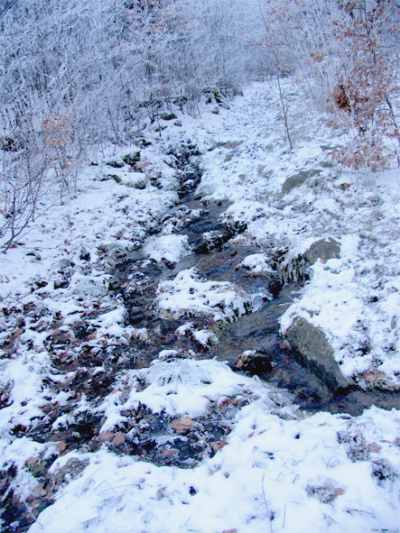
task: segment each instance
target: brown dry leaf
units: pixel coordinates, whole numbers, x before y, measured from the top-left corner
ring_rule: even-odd
[[[100,441],[101,442],[110,442],[112,441],[114,437],[114,433],[110,431],[106,431],[99,434],[98,438]]]
[[[112,444],[116,446],[120,446],[124,444],[126,439],[125,434],[121,432],[117,432],[113,438],[112,440]]]
[[[189,417],[183,417],[172,421],[171,426],[175,432],[180,433],[185,433],[189,432],[192,428],[193,426],[193,422],[191,418]]]

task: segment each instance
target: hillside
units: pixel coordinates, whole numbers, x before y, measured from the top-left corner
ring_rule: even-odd
[[[398,531],[400,452],[398,312],[398,171],[369,174],[342,170],[333,162],[329,152],[345,141],[346,134],[326,128],[323,116],[306,114],[302,97],[288,82],[294,121],[295,150],[289,153],[280,120],[275,85],[268,83],[254,84],[224,106],[205,105],[197,119],[183,114],[146,129],[139,144],[92,155],[92,162],[82,174],[79,196],[53,214],[44,210],[25,239],[7,253],[2,263],[2,386],[1,433],[3,530],[39,532],[118,531],[175,532],[270,531]]]

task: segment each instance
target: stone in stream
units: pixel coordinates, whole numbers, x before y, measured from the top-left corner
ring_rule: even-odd
[[[234,369],[247,372],[253,375],[260,375],[271,372],[273,368],[271,356],[265,352],[253,350],[247,350],[238,356],[234,364]]]
[[[349,387],[350,383],[342,373],[339,366],[334,357],[334,351],[323,331],[303,318],[297,317],[288,328],[285,335],[291,346],[297,351],[301,358],[322,380],[332,390],[344,389]]]
[[[194,250],[195,254],[205,254],[209,253],[213,251],[222,249],[223,245],[236,236],[246,231],[247,227],[247,223],[239,223],[237,224],[227,224],[222,231],[217,230],[204,233],[201,237],[200,241],[195,245]]]
[[[299,282],[309,279],[309,274],[310,266],[314,265],[319,260],[325,263],[329,260],[339,258],[341,249],[340,244],[333,238],[319,239],[315,241],[303,252],[296,255],[292,253],[289,249],[281,249],[276,251],[273,263],[283,282],[287,283],[292,281]]]

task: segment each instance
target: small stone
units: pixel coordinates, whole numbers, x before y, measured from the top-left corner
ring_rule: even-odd
[[[115,161],[110,161],[105,164],[113,168],[122,168],[124,165],[124,163],[119,161],[113,160]]]
[[[176,120],[177,119],[177,115],[175,113],[171,112],[162,112],[164,113],[160,113],[160,119],[165,120],[163,121],[167,121]]]
[[[112,441],[114,437],[114,433],[110,431],[106,431],[99,434],[98,438],[100,441],[101,442],[110,442]]]
[[[133,183],[133,188],[134,188],[138,190],[142,190],[146,189],[146,182],[143,180],[139,180]]]
[[[67,444],[63,441],[61,441],[57,443],[57,448],[60,454],[62,454],[67,448]]]
[[[183,417],[178,419],[177,419],[172,422],[171,425],[172,428],[175,432],[183,434],[187,433],[191,430],[193,426],[193,422],[191,418],[189,417]]]
[[[237,358],[234,364],[235,369],[247,372],[257,375],[266,373],[272,371],[272,367],[271,358],[269,355],[263,353],[250,350],[243,353]]]
[[[89,252],[83,247],[80,252],[80,254],[79,259],[83,261],[90,261],[91,257]]]
[[[131,154],[128,154],[123,157],[123,162],[128,165],[130,166],[134,166],[138,163],[139,163],[141,159],[141,155],[140,151],[138,151]]]

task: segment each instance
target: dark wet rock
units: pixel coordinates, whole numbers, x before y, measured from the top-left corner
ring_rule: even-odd
[[[222,231],[217,230],[206,232],[208,233],[203,234],[199,242],[194,245],[194,252],[197,254],[206,254],[216,250],[221,250],[224,245],[233,238],[239,234],[243,233],[247,229],[247,225],[244,223],[238,223],[236,224],[227,224]]]
[[[122,179],[119,175],[115,174],[109,174],[108,173],[107,178],[112,179],[115,183],[120,184],[122,183]]]
[[[138,180],[134,182],[133,182],[132,186],[133,188],[138,190],[142,190],[146,189],[147,184],[145,180]]]
[[[0,409],[7,407],[12,404],[12,400],[11,395],[12,386],[11,382],[1,385],[0,386]]]
[[[0,150],[7,152],[17,152],[19,148],[18,143],[16,140],[8,136],[3,136],[1,137],[0,138]]]
[[[125,164],[133,167],[138,163],[139,163],[141,159],[141,155],[140,151],[137,151],[130,154],[126,154],[122,159]]]
[[[303,282],[308,280],[310,276],[310,267],[319,260],[325,263],[329,260],[339,258],[341,249],[340,244],[334,238],[315,240],[304,253],[292,257],[289,248],[275,250],[273,260],[273,265],[284,283],[295,282]]]
[[[33,285],[32,290],[36,290],[41,289],[47,287],[49,283],[48,281],[49,280],[37,278],[33,283]]]
[[[175,113],[171,112],[163,112],[161,113],[160,114],[160,119],[166,121],[176,120],[177,119],[177,115]]]
[[[58,275],[54,281],[53,284],[55,290],[61,289],[65,289],[69,287],[70,282],[70,278],[68,276],[64,275]]]
[[[86,248],[82,247],[80,252],[79,259],[82,261],[88,262],[91,260],[91,256],[89,251]]]
[[[152,142],[143,137],[139,139],[138,139],[136,143],[140,148],[146,148],[150,146],[152,146]]]
[[[252,375],[264,375],[271,372],[273,370],[272,361],[272,357],[268,353],[264,353],[259,351],[249,350],[239,355],[235,362],[233,366],[234,369],[246,372]]]
[[[107,166],[118,169],[124,167],[124,163],[122,161],[112,160],[113,161],[108,161],[106,164]]]
[[[328,386],[332,389],[342,389],[349,386],[349,382],[343,375],[334,357],[334,351],[323,331],[310,323],[305,318],[296,317],[286,332],[285,335],[293,349],[295,349],[305,364],[315,371]]]

